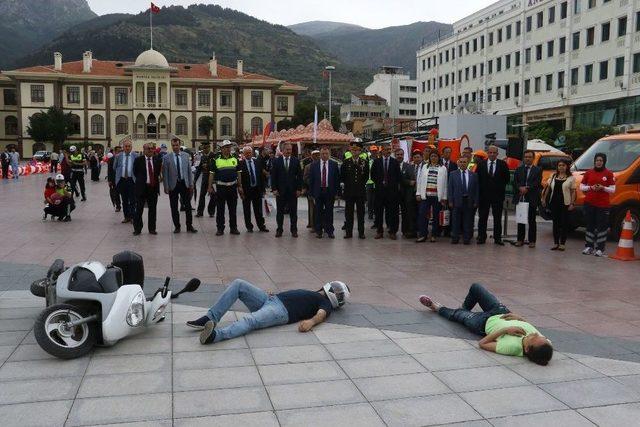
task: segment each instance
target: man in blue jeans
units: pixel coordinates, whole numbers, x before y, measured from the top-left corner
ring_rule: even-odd
[[[328,282],[317,292],[299,289],[287,291],[276,294],[267,293],[248,282],[237,278],[227,288],[214,305],[209,310],[206,315],[195,320],[186,322],[189,327],[201,330],[200,339],[201,344],[208,344],[242,336],[253,330],[279,325],[290,324],[300,322],[298,330],[305,333],[324,321],[334,309],[338,309],[345,304],[350,295],[349,287],[342,282],[336,281]],[[239,298],[251,312],[241,319],[225,327],[216,330],[216,326],[228,310]]]

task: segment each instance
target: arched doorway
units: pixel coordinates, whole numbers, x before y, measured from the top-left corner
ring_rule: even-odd
[[[158,127],[155,115],[154,114],[150,114],[147,119],[147,124],[146,128],[147,138],[156,138]]]

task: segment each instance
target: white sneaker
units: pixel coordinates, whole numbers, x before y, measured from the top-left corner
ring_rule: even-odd
[[[595,251],[594,256],[598,257],[602,257],[606,256],[604,252],[604,251],[598,249],[598,250]]]
[[[582,252],[582,254],[586,255],[590,255],[593,254],[593,248],[589,247],[585,247],[585,248]]]

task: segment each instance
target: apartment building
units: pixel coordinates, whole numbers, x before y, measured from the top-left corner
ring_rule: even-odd
[[[402,67],[384,66],[379,68],[378,73],[373,76],[373,81],[365,90],[365,95],[376,95],[386,100],[389,107],[389,118],[397,120],[415,120],[417,116],[418,93],[416,80],[411,79],[409,74],[403,72]]]

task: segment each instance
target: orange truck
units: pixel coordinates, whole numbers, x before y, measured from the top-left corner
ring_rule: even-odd
[[[604,153],[607,157],[606,167],[613,172],[616,178],[616,191],[611,195],[610,228],[612,238],[619,238],[627,209],[631,212],[634,240],[640,239],[640,130],[609,136],[599,139],[576,160],[572,168],[573,175],[576,179],[578,187],[577,193],[576,208],[570,218],[571,227],[585,226],[583,212],[585,194],[578,189],[584,173],[593,167],[594,156],[598,153]]]

